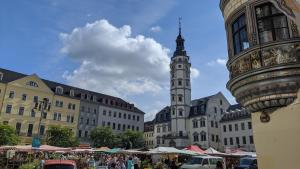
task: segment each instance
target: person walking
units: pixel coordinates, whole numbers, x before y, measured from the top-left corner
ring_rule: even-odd
[[[132,162],[132,157],[129,157],[128,161],[127,162],[127,169],[134,169],[133,160]]]

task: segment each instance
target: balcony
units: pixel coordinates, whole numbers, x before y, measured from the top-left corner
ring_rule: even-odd
[[[245,107],[251,112],[255,112],[259,111],[266,112],[271,112],[279,107],[285,106],[293,102],[297,96],[297,92],[300,85],[300,38],[295,38],[287,41],[275,42],[270,43],[259,46],[255,46],[229,59],[227,66],[230,72],[230,79],[226,86],[236,98],[237,102],[241,103]]]

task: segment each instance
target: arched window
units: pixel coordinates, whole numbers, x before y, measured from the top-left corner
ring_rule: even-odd
[[[183,101],[183,95],[179,94],[178,97],[178,101],[181,102]]]
[[[59,94],[63,94],[63,88],[61,86],[57,86],[55,92],[55,93]]]
[[[198,128],[198,122],[195,118],[193,121],[193,128]]]
[[[198,142],[199,140],[199,133],[195,132],[193,133],[194,141],[194,142]]]
[[[200,136],[201,134],[201,141],[206,141],[206,132],[205,131],[201,131]]]
[[[70,92],[70,96],[74,97],[75,93],[73,89],[71,89]]]
[[[30,81],[25,84],[28,85],[32,87],[38,87],[38,84],[37,83],[33,81]]]
[[[183,116],[183,109],[179,109],[179,116]]]
[[[205,118],[201,118],[200,121],[200,127],[205,127]]]

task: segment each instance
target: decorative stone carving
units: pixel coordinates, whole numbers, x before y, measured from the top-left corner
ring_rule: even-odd
[[[260,52],[256,51],[250,54],[251,60],[251,65],[252,69],[257,69],[261,67],[261,65],[259,53]]]
[[[296,95],[300,82],[300,39],[297,41],[277,44],[276,42],[261,47],[240,55],[232,62],[229,61],[228,66],[231,74],[231,78],[226,87],[232,92],[232,94],[236,97],[237,101],[247,108],[250,112],[263,111],[272,111],[279,107],[292,103],[297,96]]]
[[[295,22],[291,21],[291,26],[292,36],[295,37],[299,37],[299,33],[297,25],[296,26]]]

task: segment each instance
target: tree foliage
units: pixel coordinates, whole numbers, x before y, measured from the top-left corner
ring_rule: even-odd
[[[8,125],[4,124],[0,124],[0,143],[1,147],[3,145],[16,145],[19,141],[19,140],[18,136],[17,136],[14,128]]]
[[[128,149],[133,148],[139,148],[143,147],[144,143],[143,137],[143,133],[135,131],[129,130],[126,131],[121,134],[114,134],[113,130],[109,127],[97,127],[91,131],[90,137],[95,147],[102,147],[104,146],[112,148],[115,147],[120,147]]]
[[[122,147],[126,148],[127,149],[136,148],[140,148],[144,146],[144,144],[143,133],[141,132],[129,130],[126,131],[120,135],[121,139]]]
[[[93,129],[90,134],[90,137],[92,141],[94,146],[97,147],[103,147],[103,146],[112,148],[114,147],[116,143],[116,139],[117,139],[113,131],[110,127],[97,127]]]
[[[56,125],[52,125],[54,126],[50,126],[48,130],[47,129],[46,143],[49,145],[61,147],[75,147],[79,145],[79,143],[76,137],[75,137],[73,132],[68,128]]]

